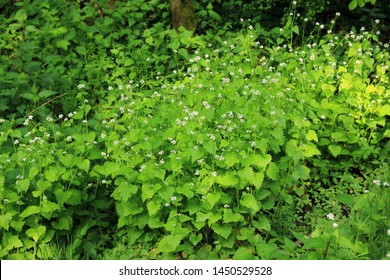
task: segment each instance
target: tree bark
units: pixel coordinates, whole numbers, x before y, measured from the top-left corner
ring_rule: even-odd
[[[173,28],[177,29],[181,26],[190,31],[195,31],[197,24],[196,16],[193,5],[192,0],[170,0],[171,6],[171,12],[173,19]]]

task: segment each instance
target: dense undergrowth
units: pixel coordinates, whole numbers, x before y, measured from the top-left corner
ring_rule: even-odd
[[[97,11],[87,7],[62,14],[63,21],[58,21],[59,10],[42,9],[33,18],[28,7],[22,7],[8,23],[8,33],[2,35],[2,73],[2,96],[19,96],[1,103],[5,116],[0,118],[0,222],[1,236],[0,257],[4,259],[345,259],[387,259],[390,252],[390,178],[389,153],[390,147],[389,58],[388,45],[378,40],[379,19],[370,31],[363,29],[344,34],[332,32],[339,15],[326,24],[317,23],[305,34],[305,25],[297,25],[297,15],[294,7],[283,28],[263,29],[258,22],[238,18],[239,30],[214,30],[199,35],[183,30],[176,32],[161,24],[138,20],[136,16],[151,7],[124,5],[100,18],[91,16]],[[128,29],[109,31],[120,20],[127,21]]]

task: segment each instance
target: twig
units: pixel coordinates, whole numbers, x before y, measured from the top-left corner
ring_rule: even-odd
[[[31,115],[37,110],[41,107],[45,106],[55,100],[62,97],[68,93],[64,93],[60,95],[53,98],[41,105],[36,108],[26,115],[25,118],[26,118]]]

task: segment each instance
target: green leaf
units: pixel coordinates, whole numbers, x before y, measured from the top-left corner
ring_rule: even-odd
[[[232,232],[233,227],[232,224],[224,224],[222,225],[218,224],[214,224],[211,226],[215,233],[216,233],[226,239],[227,239]]]
[[[255,154],[250,159],[250,161],[252,161],[254,165],[260,169],[265,168],[266,168],[269,163],[271,162],[272,158],[272,156],[268,154],[263,155]]]
[[[52,183],[57,181],[59,177],[59,173],[57,168],[53,166],[49,167],[48,171],[45,172],[45,177],[48,181]]]
[[[236,185],[239,181],[235,175],[233,175],[235,174],[231,172],[219,177],[218,175],[217,179],[217,183],[218,183],[222,186],[227,187]]]
[[[306,139],[309,141],[313,141],[318,142],[318,140],[317,133],[313,130],[309,130],[306,134]]]
[[[46,231],[46,227],[41,225],[36,228],[31,228],[26,231],[26,235],[30,237],[36,242],[41,238],[43,237]]]
[[[221,194],[219,193],[214,193],[216,194],[210,193],[206,195],[207,201],[210,203],[211,207],[215,207],[213,206],[220,200]]]
[[[339,155],[342,150],[342,148],[338,146],[333,145],[329,145],[328,148],[333,156],[336,157]]]
[[[41,98],[47,98],[56,94],[57,93],[56,91],[48,90],[44,90],[40,92],[39,92],[38,96]]]
[[[53,212],[61,209],[61,207],[57,204],[50,201],[46,199],[42,201],[41,205],[41,209],[42,213],[53,213]]]
[[[38,168],[34,166],[32,166],[29,171],[28,179],[29,178],[31,181],[36,175],[40,174],[38,173],[40,172]],[[0,189],[1,187],[1,175],[0,177]]]
[[[310,170],[309,168],[304,165],[299,164],[299,165],[296,166],[293,173],[292,174],[293,178],[295,178],[297,180],[301,179],[305,180],[309,178]]]
[[[254,173],[252,168],[248,166],[238,171],[237,174],[240,178],[244,180],[249,182],[253,182],[254,180]]]
[[[66,40],[60,40],[56,42],[56,46],[59,48],[63,49],[64,50],[68,50],[68,46],[71,44]]]
[[[292,29],[292,30],[295,34],[299,35],[299,27],[298,26],[294,26]]]
[[[234,153],[227,153],[225,156],[225,162],[229,168],[240,162],[240,160],[239,160],[237,155]]]
[[[66,202],[68,202],[66,203],[73,206],[77,205],[80,205],[81,203],[81,192],[79,190],[73,189],[71,189],[67,191],[70,195]]]
[[[253,220],[252,223],[253,226],[260,231],[264,230],[268,232],[271,230],[271,224],[269,220],[264,216],[261,216],[257,219],[259,220]]]
[[[353,0],[349,3],[348,8],[350,10],[354,10],[357,6],[358,3],[357,0]]]
[[[176,251],[176,249],[180,243],[181,242],[181,238],[177,236],[173,235],[170,235],[163,237],[160,241],[157,248],[159,252],[166,253],[171,253]]]
[[[149,199],[151,198],[157,193],[161,186],[159,185],[154,186],[154,185],[148,183],[144,183],[142,186],[142,190],[141,195],[142,201],[144,202]],[[124,191],[126,191],[125,188]]]
[[[254,213],[258,212],[260,209],[259,203],[253,195],[249,193],[244,193],[240,201],[240,203],[241,205],[246,207],[252,210],[253,210]]]
[[[203,236],[202,235],[200,232],[198,235],[194,235],[196,234],[191,233],[189,237],[190,242],[195,246],[196,245],[201,241]]]
[[[138,192],[138,187],[135,185],[130,184],[130,183],[123,178],[121,177],[120,177],[115,180],[115,183],[117,186],[111,195],[114,199],[124,202],[127,202],[132,196]]]
[[[242,221],[244,218],[241,214],[237,213],[232,213],[234,212],[230,209],[224,209],[223,221],[226,223],[237,222]]]
[[[65,217],[61,217],[58,222],[52,222],[52,225],[54,229],[61,230],[70,230],[72,226],[72,223],[73,221],[71,216],[67,216]]]
[[[16,13],[14,17],[17,21],[22,22],[26,20],[27,18],[27,11],[24,9],[19,9]]]
[[[90,161],[88,159],[84,159],[84,160],[77,163],[77,167],[81,170],[87,173],[88,173],[90,166]]]
[[[390,106],[389,104],[385,104],[387,105],[380,106],[379,111],[379,116],[381,116],[382,117],[388,115],[386,116],[390,116]]]
[[[159,179],[164,182],[166,171],[163,169],[159,169],[154,172],[155,177]]]
[[[111,17],[105,16],[104,19],[104,26],[106,27],[112,24],[114,21]]]
[[[157,202],[156,202],[153,200],[152,200],[148,202],[146,206],[147,206],[147,209],[150,216],[152,216],[156,214],[161,208],[161,203]]]
[[[303,148],[303,152],[305,157],[311,157],[315,155],[321,155],[321,153],[317,148],[315,144],[308,142],[310,143],[305,144]]]
[[[327,245],[327,241],[323,238],[319,237],[313,237],[315,238],[310,238],[305,240],[304,243],[303,249],[326,249]]]
[[[20,215],[21,218],[25,218],[34,214],[36,214],[40,212],[40,208],[41,207],[37,206],[32,205],[34,206],[28,206]]]
[[[252,260],[253,258],[252,250],[246,247],[241,247],[234,253],[233,258],[233,260]]]
[[[23,247],[23,244],[17,235],[13,235],[9,236],[6,236],[5,241],[6,239],[4,250],[9,251],[13,249],[14,248],[18,248]]]
[[[78,162],[72,154],[67,154],[65,155],[60,157],[59,159],[62,164],[64,164],[65,167],[69,168],[73,166],[74,164]]]
[[[269,165],[269,166],[266,173],[269,178],[275,181],[278,180],[279,180],[279,169],[277,165],[273,162],[272,161]]]
[[[9,224],[12,219],[13,216],[14,215],[9,212],[6,213],[2,215],[0,215],[0,228],[4,228],[7,232],[9,228]]]
[[[264,178],[264,173],[262,172],[258,172],[254,175],[253,182],[250,182],[256,187],[254,188],[258,189],[262,186]]]

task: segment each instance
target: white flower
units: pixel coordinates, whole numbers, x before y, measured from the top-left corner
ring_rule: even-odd
[[[390,236],[390,229],[387,229],[387,235]]]
[[[170,199],[172,200],[170,201],[176,201],[177,199],[177,197],[176,196],[172,196]]]
[[[338,226],[338,223],[334,223],[331,225],[335,228],[339,227]]]
[[[377,185],[378,186],[380,186],[381,182],[380,180],[373,180],[373,183]]]
[[[328,219],[333,220],[334,220],[335,217],[333,213],[330,213],[326,215]]]
[[[217,176],[217,172],[215,171],[213,171],[212,174],[212,176],[216,177]]]

